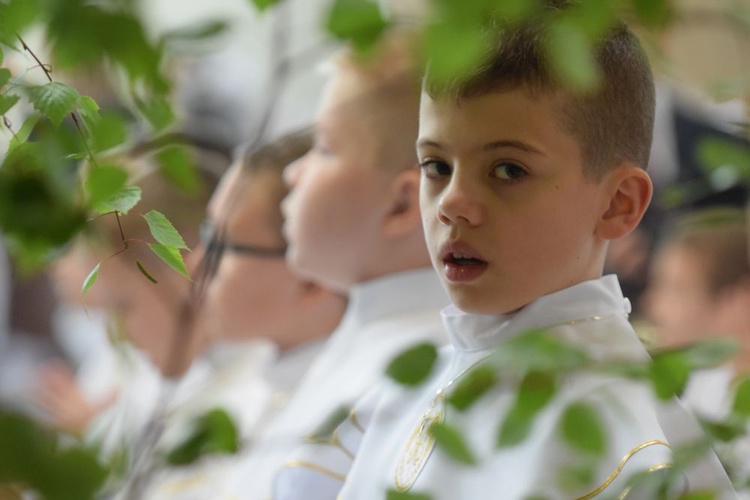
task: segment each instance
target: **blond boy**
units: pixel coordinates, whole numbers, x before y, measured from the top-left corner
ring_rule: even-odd
[[[330,288],[349,295],[349,303],[342,323],[332,335],[280,417],[270,426],[256,450],[243,460],[225,491],[225,498],[268,499],[273,475],[284,466],[304,470],[309,464],[288,456],[292,450],[318,430],[330,415],[343,406],[350,405],[382,377],[387,364],[396,354],[418,342],[444,342],[444,330],[439,319],[439,310],[449,303],[430,264],[422,230],[418,197],[420,176],[413,147],[418,127],[419,84],[414,76],[408,40],[393,35],[371,58],[363,60],[349,53],[335,60],[336,68],[319,107],[312,151],[287,168],[286,179],[292,190],[284,203],[285,231],[289,244],[287,260],[295,271]],[[337,449],[335,439],[321,444]]]
[[[421,208],[427,243],[435,270],[455,305],[442,312],[451,341],[432,377],[418,390],[387,386],[358,405],[353,416],[339,427],[336,434],[355,459],[349,471],[344,460],[307,447],[302,454],[331,460],[317,463],[318,473],[279,474],[275,498],[367,500],[384,498],[388,489],[434,500],[529,499],[651,498],[626,483],[635,473],[668,470],[673,460],[666,427],[648,386],[593,372],[574,373],[554,380],[521,369],[516,359],[498,366],[497,381],[474,405],[461,412],[446,402],[467,374],[527,330],[543,329],[600,362],[642,362],[648,357],[626,319],[631,308],[614,275],[601,277],[608,242],[626,235],[638,224],[650,201],[652,186],[645,169],[650,148],[654,105],[653,81],[648,63],[632,33],[620,23],[610,30],[597,48],[602,84],[593,93],[577,94],[561,86],[546,66],[543,23],[533,20],[523,27],[503,26],[496,31],[498,49],[468,81],[448,86],[425,85],[422,97],[417,149],[422,171]],[[561,420],[575,402],[596,410],[605,431],[606,451],[594,459],[569,444],[560,432]],[[476,465],[461,464],[436,444],[431,430],[436,423],[451,425],[463,435]],[[505,436],[497,447],[500,424],[525,404],[542,404],[523,440]],[[676,483],[679,492],[707,487],[726,488],[724,499],[734,496],[712,454],[707,474]],[[544,400],[552,385],[556,387],[553,398]]]

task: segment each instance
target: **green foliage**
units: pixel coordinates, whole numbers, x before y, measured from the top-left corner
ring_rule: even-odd
[[[706,138],[701,140],[698,146],[697,153],[699,161],[708,172],[714,172],[720,169],[730,169],[736,173],[737,178],[746,181],[750,180],[750,148],[729,141],[725,139],[716,137],[717,138]]]
[[[137,268],[145,278],[152,282],[152,283],[157,284],[158,280],[155,278],[153,276],[145,267],[139,260],[136,260],[136,264]]]
[[[48,117],[58,127],[62,120],[67,114],[71,113],[79,102],[80,96],[76,90],[65,84],[58,82],[51,82],[44,85],[29,87],[28,91],[30,100],[35,109]]]
[[[750,376],[745,375],[737,382],[732,405],[732,413],[744,418],[750,418]]]
[[[676,395],[680,395],[687,383],[690,373],[690,366],[685,356],[681,352],[670,351],[653,356],[653,361],[650,367],[651,382],[656,395],[663,400],[667,400]]]
[[[0,484],[17,483],[24,485],[40,493],[43,498],[55,500],[81,500],[92,499],[106,477],[106,472],[97,462],[92,452],[77,446],[59,446],[55,435],[45,431],[26,417],[5,412],[0,410]]]
[[[470,24],[459,24],[450,19],[432,24],[424,30],[424,44],[426,53],[430,55],[428,76],[431,82],[439,85],[446,82],[451,82],[462,77],[471,69],[481,62],[487,53],[491,41],[486,35],[485,31],[477,29],[468,29]]]
[[[4,114],[8,111],[20,100],[20,96],[13,94],[2,94],[0,97],[0,115]]]
[[[341,40],[350,42],[358,51],[366,52],[373,47],[387,26],[387,22],[382,15],[377,2],[370,0],[335,0],[327,20],[327,28],[329,33]]]
[[[189,435],[183,442],[167,454],[166,459],[169,464],[181,466],[190,464],[206,454],[232,454],[237,452],[239,448],[239,439],[237,430],[230,416],[224,410],[216,408],[197,418]]]
[[[594,58],[592,41],[587,35],[582,26],[568,18],[559,18],[550,26],[547,42],[547,50],[550,55],[551,66],[562,82],[571,88],[578,90],[592,90],[598,83],[598,69]]]
[[[85,279],[82,285],[81,292],[84,296],[88,291],[95,283],[98,277],[101,263],[97,263],[93,269],[89,273]]]
[[[90,133],[92,146],[95,152],[99,152],[108,150],[124,143],[127,139],[127,123],[125,118],[119,113],[112,111],[103,111],[100,116],[96,116],[93,121],[90,119],[86,120]],[[89,109],[87,106],[87,113]]]
[[[122,67],[132,83],[140,83],[161,95],[168,90],[169,86],[161,73],[161,50],[148,41],[142,25],[133,13],[85,3],[78,0],[70,1],[57,0],[56,8],[51,9],[46,29],[56,64],[65,68],[71,68],[98,64],[109,60]]]
[[[527,373],[519,385],[515,402],[501,424],[497,440],[498,447],[510,447],[519,444],[527,437],[531,430],[536,416],[553,398],[557,389],[557,379],[549,373],[538,371]]]
[[[0,3],[0,42],[13,48],[18,42],[16,34],[23,33],[36,19],[39,13],[40,4],[39,0],[9,0],[4,2]]]
[[[165,148],[158,152],[155,158],[160,167],[163,174],[177,187],[188,193],[197,193],[201,186],[201,179],[197,172],[197,167],[186,146],[174,145]]]
[[[448,403],[460,411],[464,411],[472,405],[496,384],[498,380],[497,372],[491,367],[486,365],[478,365],[467,373],[460,379],[455,388],[450,394],[447,399]]]
[[[153,237],[160,243],[165,246],[188,250],[187,246],[182,238],[168,219],[162,214],[155,210],[149,210],[144,216]]]
[[[473,455],[462,435],[456,428],[444,423],[435,422],[430,427],[429,431],[435,439],[437,445],[449,456],[456,461],[463,464],[470,465],[476,464],[476,460]]]
[[[96,206],[110,199],[121,191],[125,186],[128,176],[127,172],[120,167],[112,165],[103,165],[92,168],[88,173],[85,186],[89,194],[91,205]]]
[[[108,198],[99,202],[94,208],[98,213],[103,214],[116,211],[122,214],[126,214],[141,200],[141,189],[136,186],[125,186]]]
[[[347,419],[351,411],[351,407],[342,405],[328,415],[326,419],[321,423],[309,437],[314,440],[326,440],[330,439],[337,427]]]
[[[386,494],[386,500],[431,500],[431,496],[427,494],[412,492],[404,492],[393,490],[388,490]]]
[[[560,433],[567,444],[574,450],[595,456],[602,456],[607,450],[607,435],[597,410],[592,406],[584,402],[580,401],[571,404],[565,409],[560,422]]]
[[[53,165],[49,156],[59,159],[63,155],[59,149],[50,151],[36,144],[25,143],[12,149],[5,157],[0,173],[0,229],[19,243],[31,246],[43,246],[52,249],[63,245],[82,229],[86,220],[85,210],[74,201],[69,182],[47,170]],[[48,143],[49,148],[56,146]]]
[[[151,125],[156,133],[161,131],[173,123],[175,119],[175,114],[169,101],[163,96],[158,94],[145,97],[134,95],[133,97],[136,108]]]
[[[663,26],[672,20],[673,13],[673,9],[669,0],[632,0],[634,10],[638,17],[646,26],[655,27]]]
[[[178,272],[186,278],[191,280],[191,278],[186,267],[183,259],[177,247],[160,244],[148,244],[149,248],[161,259],[173,269]]]
[[[208,21],[176,29],[169,32],[162,38],[162,43],[166,45],[183,44],[196,42],[215,37],[223,33],[229,28],[225,21],[215,20],[208,20]]]
[[[272,7],[280,2],[280,0],[250,0],[251,2],[258,10],[263,11],[269,8],[270,7]]]
[[[562,372],[585,366],[589,361],[584,351],[543,329],[534,329],[521,333],[499,347],[495,354],[488,358],[488,362],[499,369],[506,368],[522,373],[530,371],[553,372]]]
[[[392,360],[386,370],[386,374],[393,379],[401,384],[409,386],[415,386],[421,383],[430,375],[437,357],[437,349],[433,344],[427,343],[421,343],[406,350]]]

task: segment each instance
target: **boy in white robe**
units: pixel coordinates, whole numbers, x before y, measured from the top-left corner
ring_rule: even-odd
[[[648,356],[627,320],[630,309],[615,276],[601,276],[608,242],[626,235],[637,226],[650,201],[652,186],[646,171],[653,122],[654,92],[651,70],[635,36],[622,24],[614,24],[596,47],[595,56],[601,70],[599,88],[581,95],[563,87],[548,68],[544,54],[544,23],[536,19],[523,26],[503,26],[492,34],[498,37],[497,50],[466,81],[440,87],[427,80],[422,96],[417,147],[422,172],[421,203],[425,232],[432,261],[454,304],[442,313],[451,341],[427,382],[415,389],[387,384],[361,401],[349,418],[333,433],[347,454],[308,445],[296,453],[311,464],[307,469],[285,469],[276,477],[274,499],[374,500],[387,497],[439,500],[657,498],[627,483],[637,473],[668,471],[673,462],[670,440],[684,420],[666,420],[648,384],[589,369],[555,374],[529,369],[536,349],[548,342],[567,341],[575,355],[557,345],[546,363],[574,362],[581,353],[602,364],[647,362]],[[705,475],[680,477],[667,499],[685,490],[718,489],[721,499],[735,496],[713,453],[707,453]],[[494,373],[486,387],[474,404],[461,409],[455,399],[457,388],[482,365]],[[447,429],[435,423],[458,430],[467,446],[436,446],[436,434],[446,438]],[[524,331],[543,329],[548,336],[525,337]],[[557,7],[547,7],[543,15],[555,15]],[[474,464],[459,463],[457,455]]]
[[[346,297],[294,273],[285,262],[286,243],[282,233],[281,201],[288,191],[283,179],[283,169],[310,149],[313,134],[308,129],[287,134],[241,155],[223,177],[208,206],[208,218],[202,229],[202,246],[195,254],[203,259],[197,275],[200,292],[194,348],[200,355],[176,387],[165,416],[165,428],[156,452],[164,455],[188,436],[195,419],[216,408],[224,409],[233,419],[243,450],[252,448],[265,427],[283,406],[322,347],[325,339],[340,321],[347,304]],[[237,456],[232,454],[209,454],[188,465],[162,466],[152,477],[143,498],[151,499],[212,499]]]
[[[418,342],[445,342],[445,334],[438,312],[449,302],[430,263],[421,226],[418,197],[420,175],[413,146],[417,136],[419,91],[407,40],[394,37],[378,49],[372,58],[362,62],[350,53],[339,58],[318,111],[313,150],[287,168],[286,178],[292,190],[284,203],[285,233],[289,241],[288,262],[300,274],[350,296],[346,314],[284,410],[269,427],[258,446],[245,457],[219,498],[268,499],[273,473],[285,466],[305,468],[306,462],[288,462],[288,454],[312,435],[342,406],[352,405],[361,395],[382,378],[387,365],[396,354]],[[322,445],[337,448],[335,440]]]

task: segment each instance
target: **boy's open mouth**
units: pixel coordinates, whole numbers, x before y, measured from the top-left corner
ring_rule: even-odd
[[[486,261],[460,253],[449,253],[444,259],[444,263],[448,265],[465,266],[481,265],[485,265],[488,263]]]

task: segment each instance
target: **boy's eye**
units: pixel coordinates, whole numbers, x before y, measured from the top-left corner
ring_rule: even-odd
[[[508,162],[502,162],[494,167],[493,171],[493,175],[498,178],[506,180],[516,180],[523,177],[527,175],[526,170],[522,167],[514,163]]]
[[[447,163],[437,160],[426,160],[421,163],[420,166],[423,172],[426,176],[430,178],[434,178],[442,176],[446,176],[450,175],[452,171],[451,167]]]

